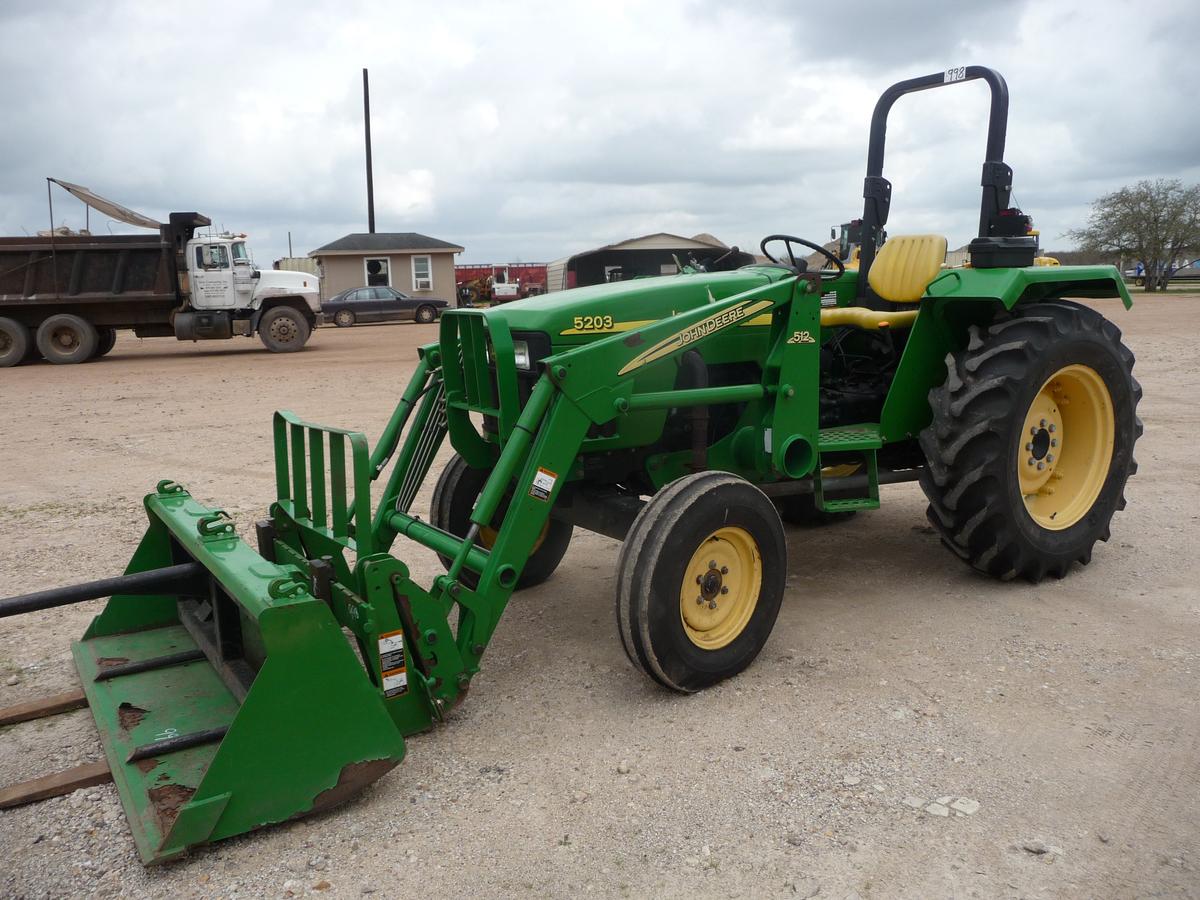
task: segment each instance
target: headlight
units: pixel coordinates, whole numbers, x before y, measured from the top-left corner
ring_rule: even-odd
[[[527,371],[532,370],[529,348],[527,341],[513,340],[514,362],[517,368]]]

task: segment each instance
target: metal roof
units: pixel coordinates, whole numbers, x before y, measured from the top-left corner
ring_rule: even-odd
[[[310,252],[309,257],[316,256],[340,254],[358,254],[366,252],[375,252],[379,253],[428,251],[435,252],[464,252],[464,247],[414,232],[378,233],[352,233]]]

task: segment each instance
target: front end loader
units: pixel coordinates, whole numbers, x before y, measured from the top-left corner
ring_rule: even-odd
[[[249,537],[174,481],[163,481],[144,499],[149,526],[123,576],[0,601],[0,616],[111,596],[74,650],[82,694],[0,712],[0,725],[83,703],[90,706],[141,857],[150,865],[193,847],[315,811],[349,796],[402,761],[408,738],[442,723],[467,693],[512,593],[552,577],[578,527],[622,539],[614,586],[616,628],[632,665],[669,690],[695,692],[744,670],[767,642],[783,598],[787,564],[784,523],[819,523],[879,507],[881,485],[918,480],[929,499],[929,518],[948,548],[984,575],[1037,581],[1088,561],[1124,497],[1139,430],[1131,356],[1115,326],[1073,298],[1130,297],[1113,267],[1040,267],[1029,217],[1010,206],[1012,171],[1003,161],[1008,89],[994,70],[971,66],[895,84],[881,98],[873,116],[857,269],[808,240],[775,234],[762,243],[770,263],[582,288],[481,310],[448,310],[378,441],[279,412],[274,419],[276,500]],[[892,189],[882,173],[886,119],[893,102],[905,94],[980,79],[992,89],[980,221],[970,268],[944,268],[946,238],[934,235],[884,237]],[[7,790],[0,805],[47,795],[98,776],[94,770]],[[419,585],[404,562],[409,541],[436,552],[446,573]],[[446,440],[455,452],[437,478],[427,519],[412,506]],[[794,251],[802,245],[825,255],[829,266],[812,272]]]

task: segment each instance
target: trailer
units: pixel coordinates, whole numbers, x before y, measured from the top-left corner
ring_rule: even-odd
[[[212,221],[196,212],[172,212],[165,224],[133,212],[78,185],[49,178],[96,210],[128,225],[157,229],[157,234],[98,235],[54,229],[32,237],[0,237],[0,368],[13,366],[42,357],[55,364],[77,364],[103,356],[114,347],[117,330],[130,330],[139,337],[167,337],[195,341],[259,335],[264,345],[274,353],[301,350],[320,319],[319,278],[308,273],[256,269],[243,234],[200,234]]]
[[[522,263],[490,264],[463,264],[455,266],[455,277],[459,306],[487,306],[542,294],[546,292],[547,267],[546,263]]]

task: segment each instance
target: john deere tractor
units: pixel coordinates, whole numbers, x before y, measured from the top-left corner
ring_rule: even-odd
[[[274,416],[276,500],[247,543],[224,512],[201,504],[178,482],[164,479],[145,499],[149,528],[122,577],[0,601],[5,614],[107,596],[109,603],[74,648],[76,663],[141,855],[147,863],[336,802],[401,762],[407,738],[445,721],[470,688],[512,593],[551,578],[579,527],[624,540],[614,578],[616,630],[632,665],[666,689],[692,693],[743,671],[763,649],[783,600],[788,561],[784,522],[817,522],[880,506],[880,485],[918,480],[929,501],[928,517],[948,549],[986,576],[1037,581],[1089,562],[1122,498],[1140,428],[1132,357],[1115,326],[1075,298],[1130,297],[1113,267],[1039,267],[1030,218],[1010,205],[1012,170],[1003,160],[1008,102],[1006,82],[992,69],[969,66],[897,83],[883,92],[872,117],[857,269],[810,240],[777,233],[761,244],[770,263],[588,287],[481,310],[448,310],[374,448],[362,434],[311,424],[283,411]],[[901,95],[980,79],[992,91],[978,235],[970,244],[971,267],[943,268],[947,239],[934,234],[883,237],[893,187],[883,176],[886,117]],[[437,553],[446,573],[418,585],[404,560],[413,542]],[[412,507],[446,439],[455,451],[437,477],[428,518]],[[796,254],[800,246],[821,253],[829,264],[812,272]]]

